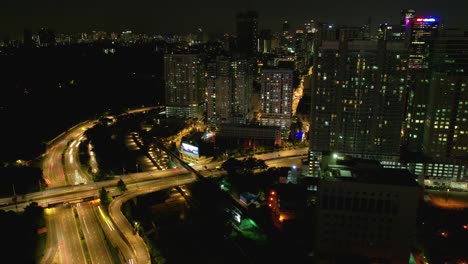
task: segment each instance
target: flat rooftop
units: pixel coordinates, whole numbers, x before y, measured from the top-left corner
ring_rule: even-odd
[[[332,165],[328,167],[332,177],[329,177],[325,179],[334,180],[351,181],[355,182],[375,184],[391,185],[404,186],[419,186],[416,180],[417,176],[409,171],[405,169],[399,169],[376,167],[357,167],[338,165]]]

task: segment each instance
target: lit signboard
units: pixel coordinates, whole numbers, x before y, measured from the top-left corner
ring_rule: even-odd
[[[181,145],[183,150],[186,152],[196,155],[200,154],[199,153],[199,151],[198,147],[185,143],[182,143]]]
[[[416,21],[419,22],[436,22],[436,19],[434,18],[417,18]]]

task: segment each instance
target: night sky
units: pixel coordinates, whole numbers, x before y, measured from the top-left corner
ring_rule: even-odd
[[[307,20],[313,18],[317,21],[354,26],[360,26],[371,16],[374,29],[378,24],[385,22],[397,23],[401,9],[408,8],[415,9],[418,15],[425,15],[430,14],[439,16],[447,26],[468,25],[468,0],[462,0],[324,0],[320,1],[308,0],[240,0],[230,1],[208,0],[172,0],[168,1],[154,0],[2,0],[0,7],[0,37],[16,38],[22,36],[23,28],[29,28],[36,32],[39,27],[47,27],[59,32],[81,32],[93,30],[99,30],[119,32],[126,30],[131,30],[138,33],[183,33],[194,32],[196,28],[201,27],[207,32],[223,32],[234,33],[235,25],[235,14],[240,11],[255,10],[259,12],[259,29],[269,28],[274,31],[279,31],[283,20],[289,20],[293,28],[303,24]]]

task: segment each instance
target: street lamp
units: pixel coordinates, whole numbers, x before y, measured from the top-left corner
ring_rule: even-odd
[[[18,199],[15,189],[14,184],[12,184],[13,190],[13,197],[12,199],[15,204],[16,210],[17,213],[18,211],[18,207],[17,203]]]
[[[140,224],[139,222],[135,221],[134,224],[134,234],[137,234],[139,230]]]
[[[450,190],[450,188],[447,188],[446,195],[446,203],[448,203],[449,194]]]

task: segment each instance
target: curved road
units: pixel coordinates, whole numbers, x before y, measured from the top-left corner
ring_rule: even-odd
[[[98,207],[92,203],[78,203],[76,208],[59,207],[48,209],[46,216],[48,231],[48,247],[42,262],[47,263],[57,262],[64,263],[109,263],[113,262],[103,236],[100,224],[105,215],[96,212]],[[79,161],[78,150],[85,131],[94,125],[98,121],[94,120],[80,123],[49,142],[49,148],[42,156],[43,174],[49,189],[37,195],[32,194],[23,196],[23,204],[34,200],[36,201],[53,192],[61,190],[65,192],[73,193],[75,188],[60,189],[60,187],[71,185],[89,184],[92,180],[88,173],[84,172]],[[46,200],[42,206],[47,207],[51,204],[59,204],[65,202],[61,196]],[[85,197],[96,197],[96,189],[91,188],[91,194],[88,187]],[[129,110],[128,114],[153,109],[153,106],[141,109]],[[76,232],[68,232],[68,230],[77,230],[77,226],[81,228]],[[96,169],[95,164],[91,164],[92,169]],[[60,219],[59,225],[55,219]],[[86,243],[80,243],[83,238]]]
[[[49,185],[48,189],[42,192],[26,194],[19,201],[18,206],[26,206],[32,201],[37,201],[42,207],[47,207],[51,204],[61,204],[65,202],[80,201],[87,197],[97,197],[99,189],[103,187],[112,195],[118,195],[109,206],[108,217],[98,202],[79,202],[76,208],[66,206],[60,206],[46,210],[48,233],[50,247],[44,258],[43,263],[52,263],[51,260],[60,263],[112,263],[112,258],[109,254],[104,235],[108,238],[113,247],[117,248],[119,256],[125,263],[137,263],[150,264],[151,260],[146,244],[138,234],[133,232],[133,228],[121,211],[121,207],[124,202],[137,196],[163,189],[186,184],[194,181],[196,177],[182,168],[122,175],[128,189],[125,193],[120,194],[116,187],[118,179],[93,184],[87,177],[87,173],[82,171],[78,160],[77,149],[84,131],[93,125],[95,121],[89,121],[76,126],[52,141],[51,146],[43,156],[43,172]],[[302,157],[307,157],[308,148],[288,150],[275,153],[260,154],[253,157],[265,160],[269,166],[291,164],[287,159],[294,155],[295,162]],[[223,162],[215,162],[207,165],[192,166],[198,171],[202,171],[209,176],[213,176],[213,169]],[[11,198],[0,199],[0,204],[11,203]],[[80,231],[86,242],[84,249],[80,237]],[[83,183],[83,185],[68,186]]]

